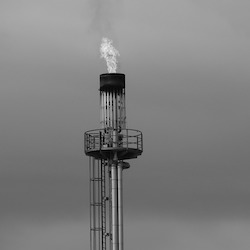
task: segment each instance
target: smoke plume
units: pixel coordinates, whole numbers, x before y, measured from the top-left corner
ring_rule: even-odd
[[[117,65],[117,58],[115,57],[120,56],[118,50],[116,50],[112,44],[113,41],[107,38],[103,38],[102,41],[100,48],[101,58],[103,58],[106,60],[108,72],[111,73],[116,73]]]

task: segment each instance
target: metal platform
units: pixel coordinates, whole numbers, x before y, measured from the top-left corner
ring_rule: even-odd
[[[143,141],[142,132],[138,130],[130,129],[125,129],[121,131],[118,135],[118,142],[114,143],[112,140],[112,136],[109,132],[102,129],[96,129],[85,132],[84,136],[85,138],[85,143],[84,147],[86,155],[94,157],[96,159],[112,159],[114,153],[117,153],[118,160],[132,159],[137,157],[142,154],[143,148]]]

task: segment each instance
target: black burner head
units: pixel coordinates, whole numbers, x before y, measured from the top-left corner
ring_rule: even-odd
[[[107,73],[105,74],[101,74],[100,77],[100,91],[114,89],[124,89],[125,87],[125,74],[117,73]]]

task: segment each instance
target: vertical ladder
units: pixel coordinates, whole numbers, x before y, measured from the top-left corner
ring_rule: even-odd
[[[107,234],[107,203],[108,199],[107,188],[107,180],[106,182],[107,177],[106,173],[107,169],[107,163],[103,160],[97,160],[90,156],[89,164],[90,188],[89,186],[90,194],[90,250],[106,250],[107,244],[106,237],[110,234]]]

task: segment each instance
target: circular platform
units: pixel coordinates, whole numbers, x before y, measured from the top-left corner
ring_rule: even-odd
[[[109,138],[107,133],[102,129],[95,129],[97,130],[92,130],[85,132],[84,136],[84,140],[85,144],[84,146],[85,154],[93,157],[97,159],[112,159],[116,153],[119,160],[132,159],[137,157],[142,154],[143,150],[143,140],[141,131],[137,130],[129,129],[122,130],[119,134],[119,138],[118,146],[113,144],[110,137]]]

